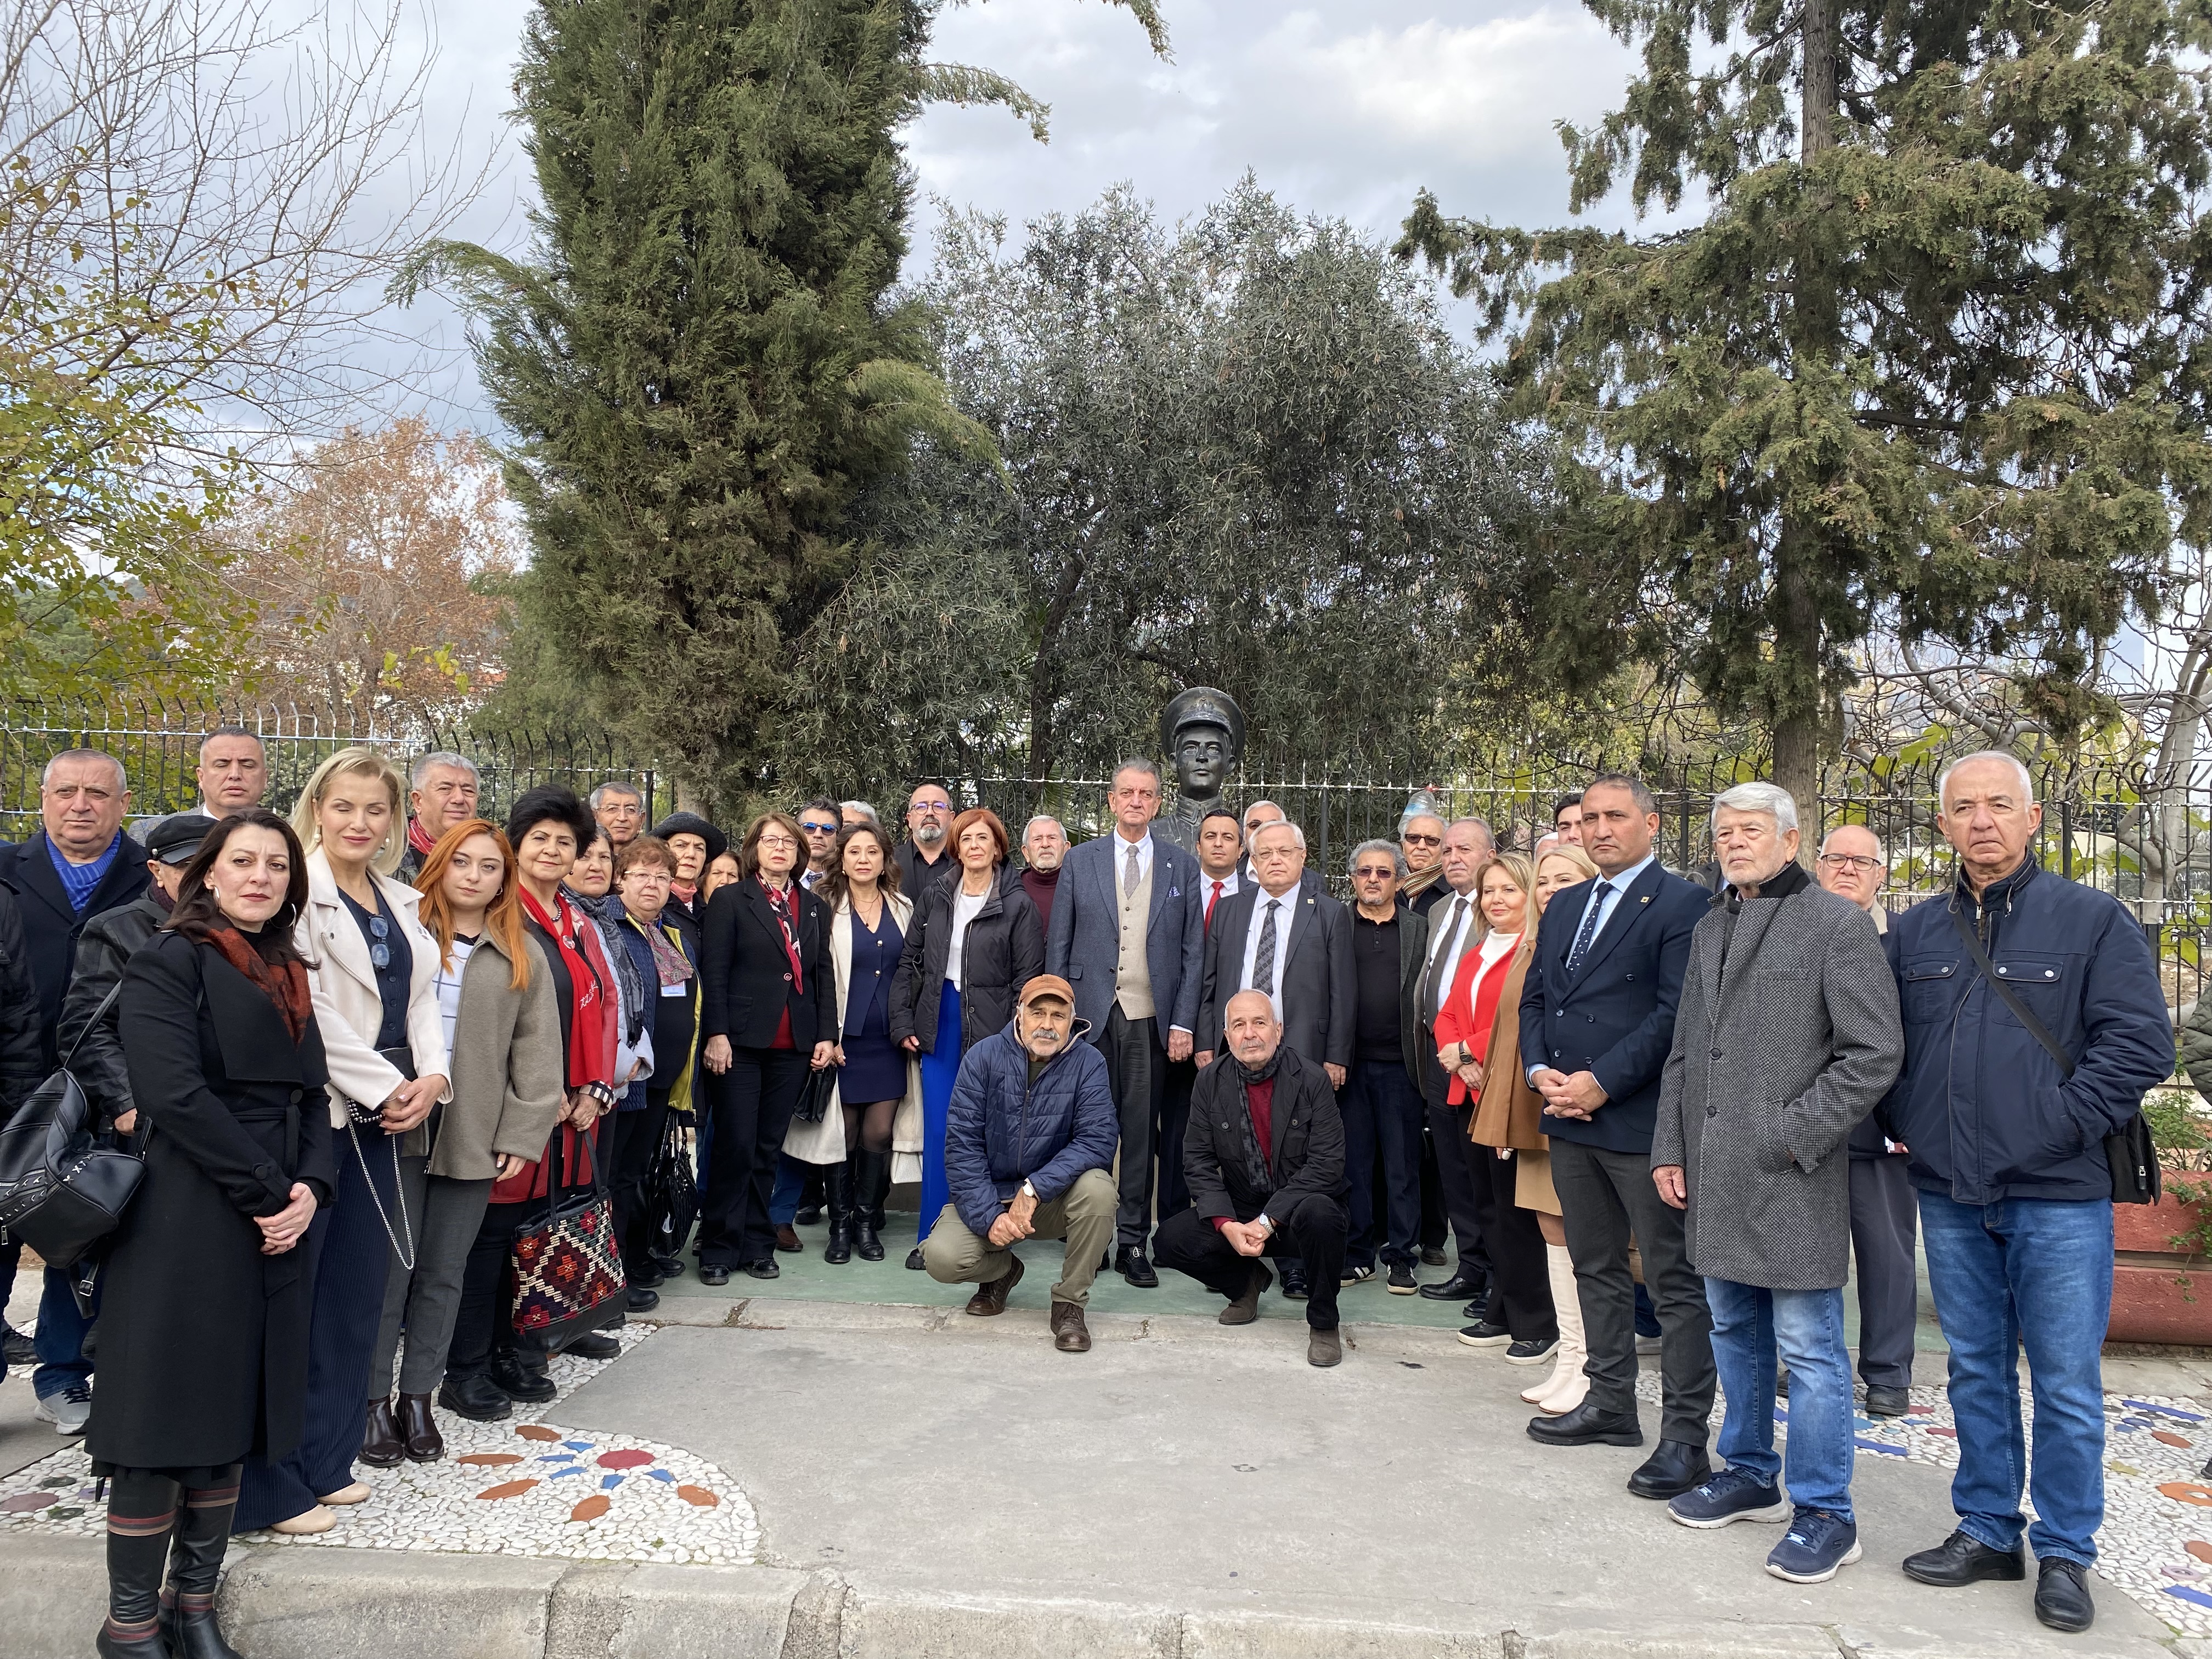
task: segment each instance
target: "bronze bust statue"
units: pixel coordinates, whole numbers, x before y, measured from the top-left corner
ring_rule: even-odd
[[[1198,828],[1206,812],[1222,805],[1225,781],[1241,760],[1245,738],[1245,716],[1230,695],[1212,687],[1191,687],[1176,695],[1164,707],[1159,721],[1162,745],[1178,787],[1176,796],[1166,805],[1153,826],[1154,832],[1185,848],[1194,848]]]

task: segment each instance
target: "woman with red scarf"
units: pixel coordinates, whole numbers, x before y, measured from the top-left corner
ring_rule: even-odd
[[[795,880],[806,843],[794,818],[773,811],[754,820],[740,848],[741,880],[719,889],[708,904],[702,930],[701,1021],[706,1113],[711,1119],[711,1155],[701,1213],[701,1283],[726,1285],[732,1267],[764,1279],[777,1277],[775,1225],[768,1214],[777,1159],[809,1071],[827,1067],[835,1058],[836,1001],[828,957],[829,912],[824,902]]]
[[[613,1106],[619,1004],[614,973],[592,921],[561,890],[561,881],[597,828],[591,813],[572,792],[556,785],[526,791],[511,810],[506,830],[514,852],[526,930],[538,945],[549,969],[560,1021],[567,1102],[556,1136],[568,1186],[578,1185],[592,1177],[599,1118]],[[507,1300],[508,1255],[515,1231],[547,1201],[555,1172],[551,1147],[547,1155],[497,1180],[465,1272],[461,1305],[447,1362],[446,1383],[450,1389],[484,1376],[513,1400],[541,1403],[556,1392],[544,1368],[546,1354],[524,1352],[509,1322]],[[570,1349],[592,1354],[611,1339],[587,1337]]]

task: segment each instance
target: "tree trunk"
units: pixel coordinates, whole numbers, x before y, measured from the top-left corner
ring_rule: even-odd
[[[1808,162],[1835,146],[1835,118],[1839,106],[1836,16],[1837,0],[1804,0],[1801,115],[1801,161]]]
[[[1772,614],[1773,655],[1768,713],[1773,738],[1772,781],[1790,793],[1797,803],[1807,837],[1815,835],[1819,819],[1820,682],[1820,623],[1808,562],[1819,555],[1817,544],[1794,526],[1784,526],[1778,543]]]

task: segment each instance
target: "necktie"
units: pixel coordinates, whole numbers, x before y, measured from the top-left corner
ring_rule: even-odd
[[[1270,897],[1255,951],[1252,988],[1273,997],[1274,994],[1275,962],[1277,948],[1277,915],[1280,903],[1279,900]]]
[[[1468,904],[1464,896],[1455,896],[1443,933],[1443,943],[1430,959],[1421,1004],[1425,1024],[1433,1028],[1439,1012],[1441,997],[1442,970],[1444,964],[1455,960],[1456,949],[1465,924]]]
[[[1576,973],[1590,946],[1598,930],[1607,899],[1613,890],[1609,883],[1601,882],[1571,949],[1565,969],[1571,976]]]
[[[1123,884],[1124,898],[1133,898],[1139,884],[1140,875],[1137,847],[1132,844],[1127,848]]]
[[[1212,883],[1212,893],[1206,908],[1204,917],[1204,926],[1209,929],[1211,918],[1215,906],[1221,899],[1224,881],[1214,879]]]

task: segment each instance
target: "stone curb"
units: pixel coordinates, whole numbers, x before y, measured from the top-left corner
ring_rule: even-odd
[[[1937,1651],[1893,1636],[1881,1644],[1817,1625],[1761,1626],[1725,1621],[1680,1629],[1451,1630],[1247,1613],[1193,1613],[1074,1600],[969,1597],[950,1591],[861,1591],[833,1573],[382,1551],[234,1548],[220,1599],[227,1634],[249,1659],[1856,1659]],[[82,1659],[105,1608],[104,1549],[96,1540],[17,1534],[0,1562],[0,1640],[8,1659]],[[1945,1659],[2022,1659],[2016,1643],[1982,1656],[1944,1646]]]

